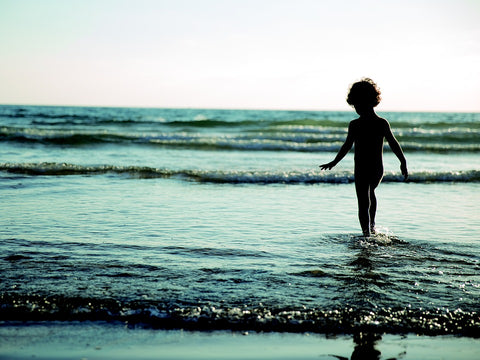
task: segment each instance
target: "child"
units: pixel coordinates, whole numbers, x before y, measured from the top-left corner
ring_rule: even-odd
[[[383,143],[385,138],[391,149],[401,162],[400,169],[406,181],[408,177],[406,160],[398,142],[392,133],[388,121],[378,116],[373,109],[381,101],[380,91],[375,83],[370,78],[365,78],[351,86],[346,102],[353,107],[360,117],[350,122],[347,138],[333,161],[319,166],[322,170],[331,169],[348,153],[354,143],[355,145],[355,185],[358,202],[358,213],[360,224],[365,237],[375,233],[375,218],[377,203],[374,191],[381,181],[383,176]]]

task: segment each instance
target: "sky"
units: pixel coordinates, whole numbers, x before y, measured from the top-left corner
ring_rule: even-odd
[[[385,111],[465,111],[480,112],[480,0],[120,0],[0,0],[0,104],[120,106],[195,108],[323,110],[351,110],[344,100],[350,85],[363,77],[370,77],[379,84],[383,99],[378,109]]]

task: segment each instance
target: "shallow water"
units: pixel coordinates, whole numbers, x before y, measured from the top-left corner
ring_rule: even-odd
[[[401,183],[396,160],[386,149],[386,177],[376,192],[379,202],[377,221],[379,234],[367,240],[359,235],[350,155],[336,170],[328,173],[317,171],[318,164],[333,158],[351,113],[327,113],[212,111],[213,116],[200,118],[201,110],[102,109],[94,108],[3,107],[3,151],[4,155],[0,169],[1,217],[1,319],[6,320],[85,320],[126,321],[160,328],[239,329],[351,333],[365,328],[396,333],[449,334],[479,336],[480,254],[478,247],[480,224],[479,169],[476,114],[391,114],[394,131],[396,123],[403,133],[398,136],[400,142],[416,142],[405,151],[412,175],[411,183]],[[433,138],[424,145],[425,127]],[[439,149],[432,149],[431,142],[443,141]],[[305,136],[317,136],[309,143]],[[167,131],[171,140],[163,141]],[[441,140],[449,132],[453,136]]]

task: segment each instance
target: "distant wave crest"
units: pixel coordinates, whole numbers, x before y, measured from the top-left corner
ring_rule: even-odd
[[[23,128],[15,127],[0,127],[0,141],[19,143],[31,143],[49,146],[92,146],[106,144],[114,144],[118,146],[129,146],[133,145],[152,146],[179,149],[209,150],[280,151],[315,152],[337,152],[345,139],[346,135],[345,129],[337,127],[327,127],[295,126],[288,125],[272,128],[265,128],[253,129],[240,133],[207,133],[189,130],[164,132],[160,131],[133,132],[104,130],[56,129]],[[434,152],[438,153],[453,152],[480,152],[480,146],[478,142],[480,131],[476,130],[447,129],[440,131],[432,131],[411,130],[399,132],[398,137],[404,151],[419,152]]]

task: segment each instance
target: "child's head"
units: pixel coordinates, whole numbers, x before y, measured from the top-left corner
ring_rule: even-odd
[[[380,103],[381,99],[381,94],[380,90],[375,82],[369,78],[363,78],[362,80],[353,84],[350,89],[346,100],[348,104],[354,107],[359,107],[363,108],[368,107],[375,107]]]

